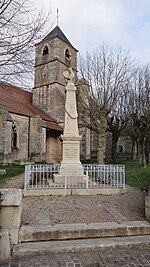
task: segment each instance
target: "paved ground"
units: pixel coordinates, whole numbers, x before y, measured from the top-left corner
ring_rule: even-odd
[[[10,262],[0,263],[0,267],[146,267],[150,266],[150,249],[143,249],[137,250],[131,249],[114,250],[110,250],[104,251],[98,251],[79,254],[74,253],[70,254],[44,255],[45,256],[28,257],[20,259],[14,259]]]

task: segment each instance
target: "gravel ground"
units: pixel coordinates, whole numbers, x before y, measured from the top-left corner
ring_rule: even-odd
[[[120,219],[127,220],[145,220],[144,211],[144,192],[138,189],[134,188],[128,187],[127,193],[107,196],[106,195],[86,196],[73,195],[67,196],[55,196],[25,197],[23,201],[23,207],[22,220],[23,224],[52,224],[63,223],[65,224],[70,223],[93,223],[113,221],[115,222],[118,221],[118,217],[120,218],[121,215],[125,217]],[[116,213],[120,213],[120,216],[117,214]]]
[[[134,188],[127,186],[127,192],[114,195],[109,195],[83,196],[79,195],[61,196],[51,196],[29,197],[23,197],[22,224],[51,224],[51,225],[59,223],[65,224],[70,223],[86,223],[111,222],[130,220],[145,220],[144,207],[144,192],[137,188]],[[1,187],[6,188],[23,188],[23,174],[13,178],[4,183]]]
[[[15,188],[20,189],[18,188],[23,188],[23,179],[24,175],[22,174],[19,175],[14,177],[13,177],[6,181],[1,182],[0,184],[0,188]]]

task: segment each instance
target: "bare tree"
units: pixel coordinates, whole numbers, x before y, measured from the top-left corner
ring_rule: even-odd
[[[84,117],[88,116],[90,119],[90,123],[87,123],[87,120],[83,120],[86,126],[98,133],[98,150],[97,157],[98,163],[103,164],[105,157],[105,144],[108,114],[112,111],[117,104],[119,98],[123,93],[125,85],[129,81],[132,71],[133,66],[133,62],[130,58],[129,53],[125,51],[120,47],[114,48],[107,45],[103,44],[93,54],[87,53],[86,57],[80,57],[79,69],[81,76],[84,80],[88,82],[88,103],[84,99],[81,93],[81,103]],[[82,87],[80,87],[80,91],[82,91]]]
[[[128,120],[129,120],[129,118],[124,116],[119,116],[119,115],[117,116],[113,115],[115,116],[110,116],[108,119],[107,125],[108,123],[108,129],[112,134],[112,140],[111,155],[112,163],[114,164],[116,162],[117,146],[118,141],[122,131],[126,128]]]
[[[133,150],[137,155],[139,159],[139,162],[140,166],[146,166],[146,165],[149,161],[149,149],[150,127],[150,70],[148,65],[146,66],[137,68],[137,69],[134,76],[133,77],[132,86],[132,90],[130,93],[130,105],[129,105],[131,116],[129,131],[130,136],[133,142]],[[135,153],[134,153],[132,158],[136,157]]]
[[[11,82],[16,84],[17,82],[22,83],[27,83],[31,78],[33,74],[34,56],[34,52],[33,47],[36,41],[37,43],[41,35],[45,33],[43,30],[50,16],[50,11],[47,13],[42,9],[36,13],[36,12],[30,0],[1,0],[0,3],[0,80],[7,81]]]
[[[108,127],[108,131],[110,131],[112,135],[112,139],[111,156],[112,161],[114,164],[116,159],[117,153],[117,144],[122,132],[126,129],[128,122],[130,119],[129,105],[130,103],[130,96],[129,98],[131,88],[130,81],[131,83],[131,78],[134,73],[134,69],[133,68],[133,73],[130,77],[130,78],[126,83],[122,84],[122,90],[119,96],[117,103],[115,107],[110,113],[108,117],[107,123]]]

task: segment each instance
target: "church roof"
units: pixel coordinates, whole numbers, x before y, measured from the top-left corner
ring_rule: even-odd
[[[51,32],[42,39],[42,41],[40,41],[40,43],[46,40],[47,40],[57,37],[61,39],[66,43],[76,50],[72,45],[68,39],[67,38],[62,31],[59,26],[56,26]]]
[[[48,115],[41,110],[36,107],[32,104],[32,93],[28,91],[26,91],[22,89],[7,83],[1,82],[0,85],[0,106],[4,107],[5,109],[11,113],[30,117],[38,115],[39,116],[43,119],[45,123],[47,128],[61,132],[62,132],[62,128],[57,124],[57,122]]]

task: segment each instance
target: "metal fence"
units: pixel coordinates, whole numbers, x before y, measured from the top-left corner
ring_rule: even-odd
[[[45,165],[37,164],[29,165],[25,166],[24,189],[44,189],[48,188],[52,189],[59,188],[86,188],[84,189],[93,188],[109,187],[112,188],[121,188],[125,187],[125,165],[99,165],[87,164],[83,165],[80,169],[75,168],[75,166],[71,166],[68,168],[63,170],[63,175],[60,175],[60,164],[43,164]]]

